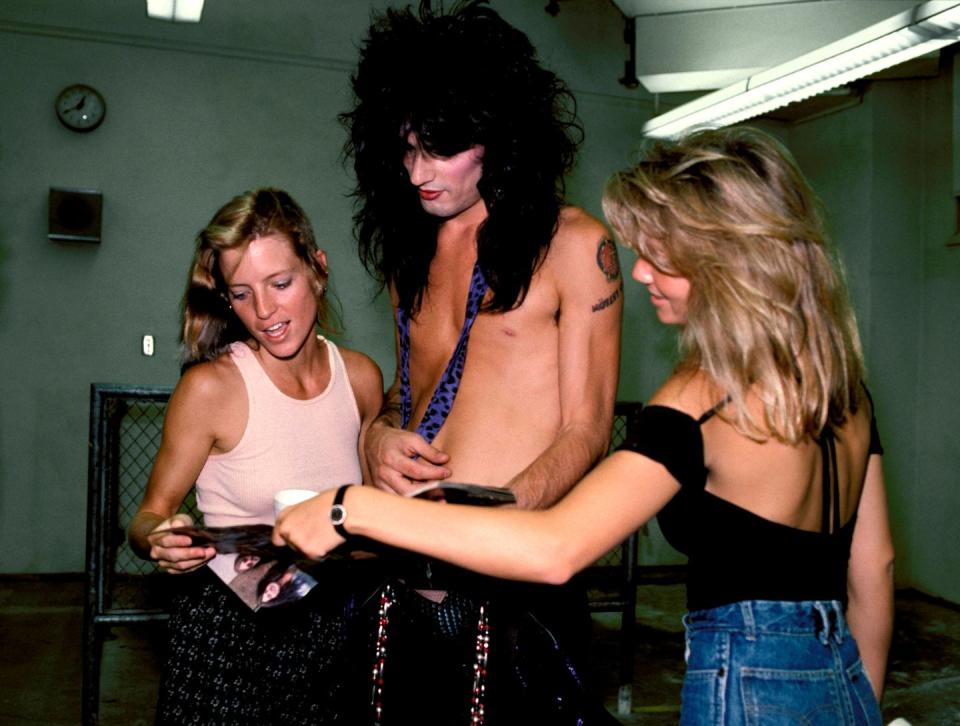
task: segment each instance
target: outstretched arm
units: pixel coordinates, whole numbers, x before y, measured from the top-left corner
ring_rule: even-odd
[[[850,629],[857,642],[864,665],[871,680],[878,702],[882,695],[893,625],[894,595],[893,571],[894,553],[889,524],[881,457],[873,454],[869,461],[854,531],[848,570],[848,598],[847,617]]]
[[[564,212],[563,222],[551,246],[548,275],[555,281],[559,295],[558,351],[561,426],[554,440],[542,454],[508,483],[522,508],[543,508],[556,502],[607,452],[618,380],[623,286],[615,244],[606,229],[596,220],[579,210],[569,209]]]
[[[347,514],[344,527],[350,534],[361,535],[497,577],[560,584],[591,563],[649,519],[679,490],[679,485],[663,466],[634,452],[617,452],[599,465],[555,507],[541,511],[463,506],[390,496],[368,487],[350,487],[343,501]],[[334,492],[327,492],[281,512],[272,538],[276,544],[288,544],[311,557],[321,557],[343,541],[335,532],[328,518]]]

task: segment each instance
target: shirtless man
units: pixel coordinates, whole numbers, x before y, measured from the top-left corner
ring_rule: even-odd
[[[472,332],[456,402],[431,445],[401,424],[399,367],[384,413],[367,434],[366,454],[376,486],[401,493],[436,479],[496,484],[512,489],[522,507],[544,507],[559,498],[606,452],[618,374],[622,283],[615,247],[604,226],[581,210],[562,206],[563,176],[571,167],[580,131],[569,107],[573,101],[560,79],[539,66],[528,39],[489,9],[472,3],[452,15],[390,11],[371,28],[354,81],[357,107],[343,118],[352,135],[346,152],[354,158],[359,202],[355,220],[363,262],[389,289],[394,307],[409,315],[411,423],[419,422],[460,337],[472,271],[478,260],[489,287]]]
[[[527,37],[479,2],[470,2],[447,14],[390,9],[371,26],[353,82],[357,104],[342,118],[351,135],[346,151],[354,160],[357,181],[355,226],[363,262],[390,291],[397,323],[397,374],[383,411],[366,435],[365,454],[375,486],[403,494],[438,479],[509,487],[522,508],[546,507],[558,499],[607,452],[618,375],[622,285],[615,247],[603,225],[583,211],[563,204],[563,176],[571,167],[581,135],[568,89],[554,74],[542,68]]]
[[[403,494],[429,480],[446,479],[503,486],[512,489],[521,507],[539,508],[555,502],[606,451],[616,387],[620,316],[619,285],[614,248],[601,225],[581,210],[568,207],[560,212],[557,230],[521,304],[505,312],[478,315],[469,335],[469,350],[455,404],[430,445],[422,435],[400,428],[400,371],[389,393],[389,406],[368,434],[366,456],[377,486]],[[412,422],[421,421],[437,384],[460,338],[472,272],[477,259],[477,234],[489,211],[476,186],[482,172],[483,147],[479,145],[446,158],[430,154],[411,130],[403,163],[427,213],[438,217],[437,250],[429,265],[429,281],[419,308],[409,322],[410,389],[412,394]],[[391,289],[395,309],[398,295]]]

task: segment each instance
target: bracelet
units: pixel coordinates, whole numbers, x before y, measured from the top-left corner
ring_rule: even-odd
[[[343,504],[346,491],[352,484],[343,484],[337,489],[330,512],[330,521],[338,535],[346,540],[351,538],[350,534],[343,525],[347,516],[347,511]]]

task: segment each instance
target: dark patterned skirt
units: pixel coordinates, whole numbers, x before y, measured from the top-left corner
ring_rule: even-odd
[[[470,723],[477,649],[477,626],[480,602],[489,614],[489,664],[483,722],[486,726],[604,726],[617,723],[588,692],[581,677],[590,621],[583,593],[574,589],[524,585],[481,579],[481,586],[452,591],[440,606],[423,599],[409,587],[391,579],[397,594],[386,631],[386,657],[379,697],[373,679],[378,628],[378,599],[384,580],[376,565],[333,572],[300,601],[253,612],[207,568],[175,579],[182,590],[174,601],[169,624],[169,650],[160,688],[156,720],[161,726],[187,724],[227,726],[339,724],[397,726],[465,726]]]
[[[350,723],[343,702],[351,668],[347,662],[348,625],[353,607],[352,596],[346,592],[333,593],[322,584],[299,602],[253,612],[206,567],[182,578],[182,590],[175,599],[169,623],[169,649],[160,687],[157,712],[157,724],[215,724],[219,726],[257,724],[311,725],[330,723]]]

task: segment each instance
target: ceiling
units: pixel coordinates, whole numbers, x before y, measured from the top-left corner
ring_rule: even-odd
[[[709,90],[725,86],[837,40],[916,5],[915,0],[612,0],[626,17],[635,19],[635,71],[643,86],[653,93]]]
[[[707,92],[730,85],[840,39],[918,5],[918,0],[611,0],[626,18],[634,18],[634,74],[644,88],[654,94],[656,109],[664,99],[667,108],[691,101]],[[934,52],[835,90],[796,102],[764,115],[769,118],[788,123],[805,120],[858,104],[868,81],[935,77],[939,71],[939,53]]]

